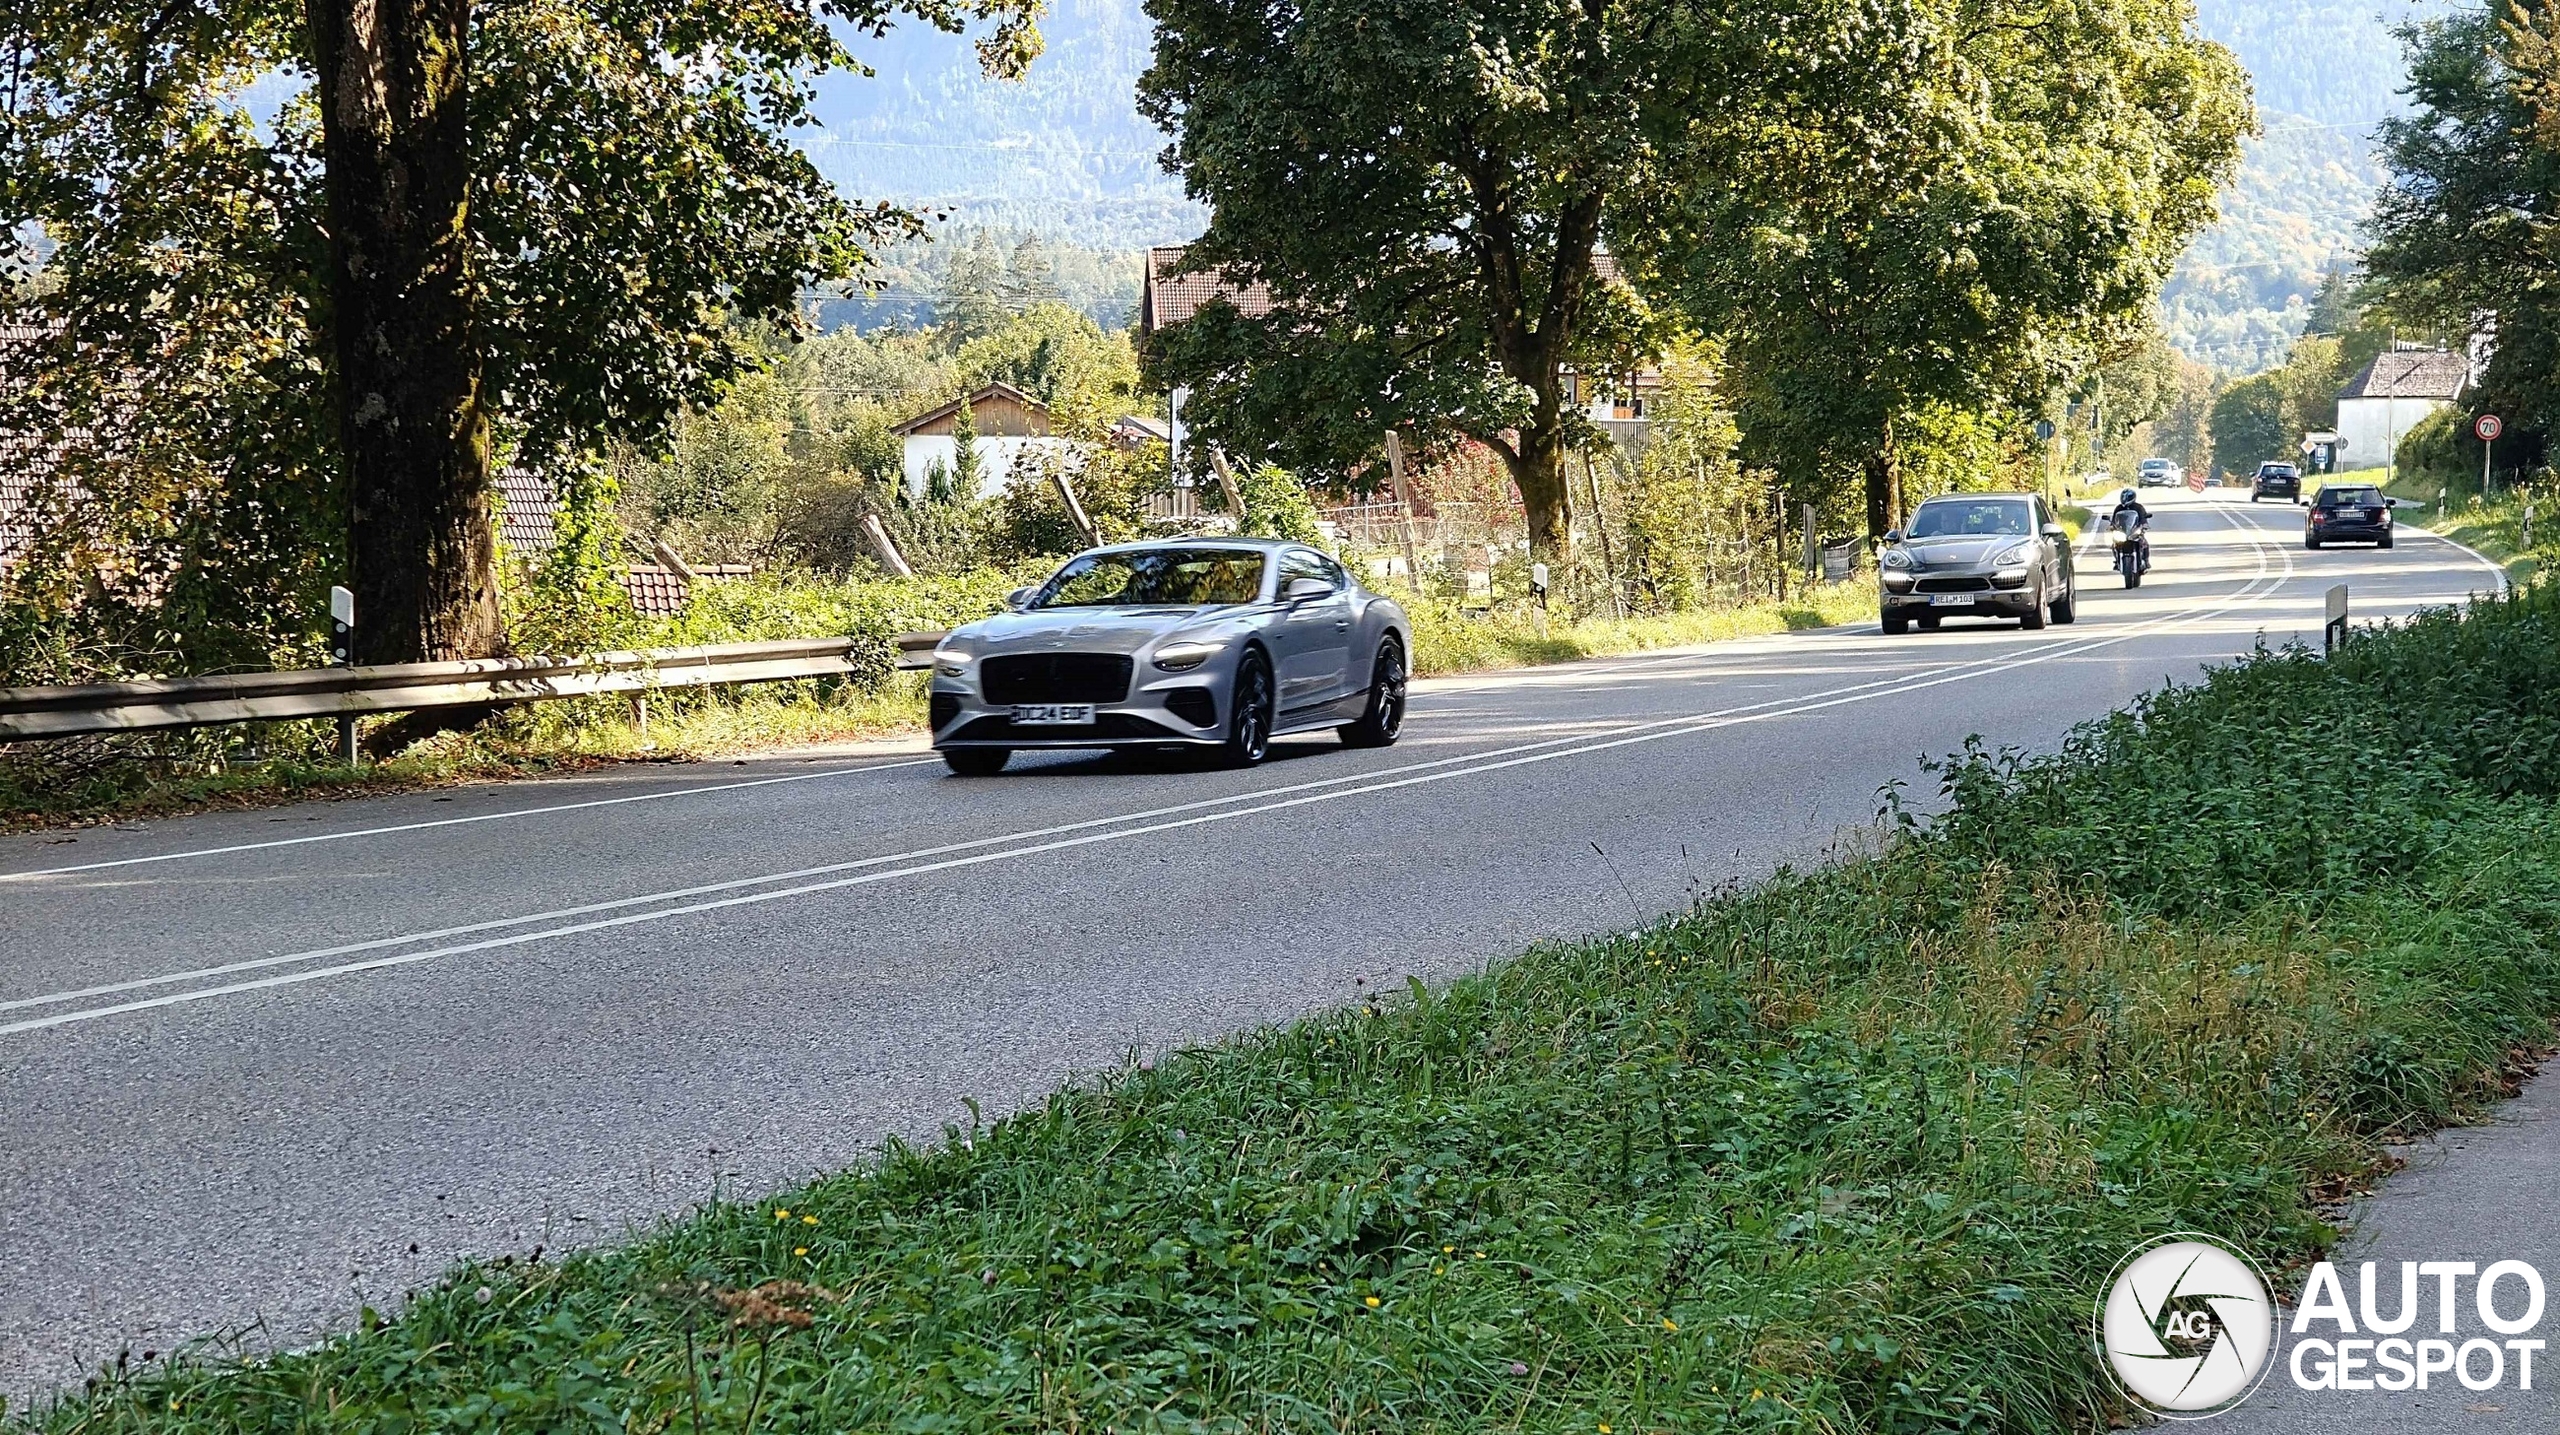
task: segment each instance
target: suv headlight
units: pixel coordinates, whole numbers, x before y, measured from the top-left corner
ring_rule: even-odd
[[[2033,545],[2029,543],[2019,543],[2008,548],[1997,555],[1993,561],[1995,567],[2005,568],[2023,565],[2028,562]]]
[[[1885,550],[1879,561],[1883,568],[1897,570],[1906,570],[1913,566],[1913,560],[1908,552],[1899,548]]]
[[[975,656],[964,649],[938,648],[933,653],[934,670],[941,675],[951,677],[965,676]]]
[[[1152,660],[1154,667],[1167,672],[1186,672],[1198,668],[1223,649],[1225,643],[1210,641],[1186,641],[1168,644],[1158,650]]]

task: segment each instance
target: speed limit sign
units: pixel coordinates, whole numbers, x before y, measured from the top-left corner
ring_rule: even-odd
[[[2485,442],[2493,441],[2500,437],[2503,431],[2502,420],[2495,414],[2484,414],[2477,419],[2475,425],[2475,435]]]

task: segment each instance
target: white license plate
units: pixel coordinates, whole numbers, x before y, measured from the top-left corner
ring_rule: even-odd
[[[1936,607],[1972,606],[1977,602],[1974,594],[1936,594],[1930,596],[1930,605]]]
[[[1093,704],[1025,704],[1012,707],[1011,722],[1017,726],[1064,726],[1091,725],[1094,720],[1095,709]]]

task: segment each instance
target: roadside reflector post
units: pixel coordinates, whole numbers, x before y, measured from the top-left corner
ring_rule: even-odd
[[[2329,589],[2326,595],[2326,619],[2324,627],[2324,653],[2332,654],[2345,643],[2348,628],[2349,590],[2346,585],[2338,585]]]
[[[335,666],[353,667],[354,599],[351,591],[342,585],[330,588],[331,650]],[[337,718],[339,755],[342,762],[350,766],[356,765],[359,759],[353,714],[342,714]]]

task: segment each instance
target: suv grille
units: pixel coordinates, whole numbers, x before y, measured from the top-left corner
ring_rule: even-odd
[[[985,659],[980,666],[984,698],[993,704],[1068,702],[1117,703],[1126,700],[1134,668],[1134,659],[1127,655],[1061,652],[1057,653],[1002,655]]]
[[[1989,591],[1992,585],[1988,577],[1978,576],[1964,577],[1922,578],[1916,585],[1917,591],[1925,593],[1960,593]]]

